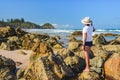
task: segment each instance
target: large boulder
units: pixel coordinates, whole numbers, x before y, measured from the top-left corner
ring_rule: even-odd
[[[49,23],[46,23],[42,25],[42,29],[55,29],[53,25]]]
[[[120,42],[120,36],[118,36],[115,40]]]
[[[102,35],[106,36],[118,36],[118,34],[108,33],[106,33]]]
[[[82,31],[75,31],[70,35],[73,36],[82,36]]]
[[[53,48],[54,49],[62,49],[64,47],[60,44],[58,43],[54,45]]]
[[[95,57],[92,59],[90,59],[90,67],[91,65],[90,69],[94,70],[96,72],[101,75],[103,70],[104,60],[100,57]]]
[[[103,48],[104,49],[107,51],[112,52],[120,52],[120,45],[106,45],[102,46]]]
[[[42,43],[35,43],[32,49],[33,50],[32,54],[31,52],[30,63],[26,70],[23,72],[23,76],[20,79],[24,78],[26,80],[30,80],[28,79],[35,80],[55,80],[68,79],[74,76],[74,74],[70,67],[66,65],[66,64],[61,56],[57,54],[57,55],[54,54],[51,48],[46,45],[48,44]]]
[[[110,55],[108,51],[107,52],[104,48],[97,46],[93,46],[92,45],[91,50],[95,57],[100,57],[105,61],[108,57]]]
[[[105,40],[105,39],[103,35],[99,34],[100,35],[96,35],[98,36],[93,39],[93,44],[96,45],[104,45],[109,43]]]
[[[90,64],[92,67],[101,68],[103,67],[104,60],[100,57],[95,57],[92,59],[90,59]]]
[[[8,43],[2,42],[0,46],[0,49],[7,50],[11,50],[10,45]]]
[[[80,46],[79,42],[70,42],[68,45],[68,50],[75,52],[76,51],[81,48],[80,47]]]
[[[8,58],[3,57],[5,56],[0,55],[0,80],[16,80],[15,70],[16,70],[15,62],[12,60]]]
[[[110,45],[119,45],[120,43],[120,37],[119,35],[116,39],[109,42]]]
[[[75,52],[75,55],[79,56],[80,58],[85,59],[85,52],[84,51],[80,49],[79,51]],[[89,56],[90,59],[94,58],[94,55],[92,51],[90,51]]]
[[[65,63],[69,66],[70,66],[70,67],[74,72],[74,73],[78,74],[78,73],[82,72],[85,67],[85,60],[84,60],[81,58],[75,55],[69,55],[68,57],[64,59]]]
[[[16,35],[15,29],[8,26],[6,27],[1,27],[0,30],[0,37],[5,38],[5,37],[14,36]]]
[[[69,56],[67,55],[74,53],[72,52],[66,48],[64,48],[56,52],[57,55],[58,53],[61,57],[62,55],[63,60],[64,59],[67,57]]]
[[[83,73],[79,75],[78,80],[101,80],[100,76],[95,72],[93,71],[89,71],[91,72],[83,72]]]
[[[106,80],[120,80],[120,53],[113,53],[110,58],[106,61],[104,66],[105,72],[105,74]]]

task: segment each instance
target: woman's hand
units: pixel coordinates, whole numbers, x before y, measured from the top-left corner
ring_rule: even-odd
[[[92,21],[91,22],[91,26],[93,27],[93,31],[94,33],[95,29]]]
[[[85,45],[82,45],[82,48],[85,52]]]

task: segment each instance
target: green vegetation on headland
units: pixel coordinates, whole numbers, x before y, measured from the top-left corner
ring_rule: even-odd
[[[3,18],[0,22],[0,27],[4,27],[9,26],[13,28],[19,27],[25,29],[54,29],[54,26],[52,24],[48,23],[43,24],[42,26],[34,23],[33,22],[25,21],[24,18],[18,19],[14,19],[10,18],[12,19],[7,19],[7,21],[3,21],[5,20]]]

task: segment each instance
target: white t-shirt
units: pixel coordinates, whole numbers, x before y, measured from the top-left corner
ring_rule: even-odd
[[[86,42],[88,42],[92,41],[92,37],[93,27],[91,26],[85,26],[83,29],[82,33],[85,34],[83,33],[87,33],[87,37]],[[83,38],[84,40],[84,36],[83,34]]]

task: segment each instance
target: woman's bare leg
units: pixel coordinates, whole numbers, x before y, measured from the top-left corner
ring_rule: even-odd
[[[85,58],[86,66],[84,70],[85,71],[90,71],[89,62],[89,57],[90,47],[89,46],[85,46]]]

